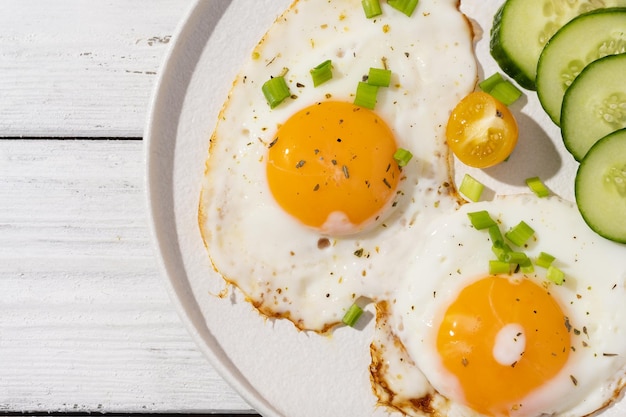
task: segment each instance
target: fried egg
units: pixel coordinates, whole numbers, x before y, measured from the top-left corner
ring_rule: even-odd
[[[604,407],[616,398],[626,383],[626,331],[623,322],[626,312],[626,264],[620,261],[625,247],[599,237],[587,228],[573,205],[556,197],[541,199],[533,195],[501,196],[493,201],[465,205],[453,213],[434,219],[424,233],[420,246],[405,264],[412,277],[397,291],[394,299],[379,305],[379,317],[372,349],[375,388],[383,402],[410,415],[499,416],[584,416]],[[487,210],[504,231],[523,221],[535,230],[534,236],[522,250],[534,261],[543,251],[555,257],[555,265],[566,274],[563,284],[559,286],[547,279],[547,269],[535,266],[533,272],[490,276],[487,261],[495,258],[489,234],[471,227],[467,212]]]
[[[383,3],[383,14],[367,20],[360,0],[325,1],[299,0],[279,17],[252,53],[235,82],[212,135],[202,191],[199,220],[202,235],[214,268],[265,316],[289,319],[300,329],[324,332],[340,321],[348,307],[362,299],[380,301],[391,297],[403,275],[403,259],[410,255],[415,232],[433,215],[451,210],[458,205],[451,182],[449,154],[444,139],[445,124],[452,107],[475,86],[477,71],[470,24],[458,9],[458,0],[421,0],[411,18]],[[356,88],[372,68],[391,70],[391,85],[379,88],[374,109],[354,105]],[[262,95],[262,86],[267,80],[284,75],[291,96],[272,109]],[[315,88],[309,71],[326,60],[332,61],[332,79]],[[413,153],[413,159],[401,169],[393,157],[399,147]]]

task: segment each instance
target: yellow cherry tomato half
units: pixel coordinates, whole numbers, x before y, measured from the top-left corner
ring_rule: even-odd
[[[489,94],[479,91],[471,93],[461,100],[452,112],[448,121],[446,132],[447,143],[454,154],[460,161],[469,166],[479,168],[487,168],[504,161],[512,152],[517,142],[518,136],[518,128],[516,120],[506,105],[502,103]]]

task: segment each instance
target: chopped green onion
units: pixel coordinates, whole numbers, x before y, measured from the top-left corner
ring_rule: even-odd
[[[377,99],[378,86],[373,85],[363,82],[359,82],[357,88],[354,103],[356,105],[370,109],[374,109]]]
[[[530,259],[527,255],[525,259],[525,260],[520,263],[519,262],[520,270],[521,272],[529,274],[534,272],[534,267]]]
[[[332,72],[332,60],[326,60],[310,70],[311,75],[313,80],[314,87],[316,87],[331,79],[333,75]]]
[[[511,251],[506,253],[505,257],[505,261],[509,262],[510,263],[519,265],[523,264],[527,264],[529,262],[529,258],[527,256],[524,252]]]
[[[546,276],[548,280],[558,285],[563,285],[565,276],[564,272],[557,268],[552,265],[550,265],[547,270]]]
[[[482,81],[478,84],[479,88],[484,92],[488,93],[498,84],[505,81],[500,73],[496,72],[489,77]]]
[[[394,154],[393,157],[394,159],[397,163],[399,167],[403,167],[406,166],[413,156],[411,152],[407,150],[402,148],[398,148]]]
[[[382,12],[379,0],[362,0],[362,6],[364,10],[365,14],[368,19],[382,14]]]
[[[391,70],[378,68],[370,68],[369,70],[367,82],[369,84],[381,87],[389,87],[391,79],[391,74],[392,74]]]
[[[542,182],[539,177],[532,177],[527,179],[526,178],[526,183],[531,190],[539,197],[547,197],[550,193],[549,189]]]
[[[459,191],[469,199],[474,202],[477,202],[480,198],[484,189],[484,185],[474,178],[468,174],[465,174],[463,178],[460,186]]]
[[[510,273],[511,266],[508,262],[497,260],[490,260],[489,263],[489,273],[493,275],[502,274],[506,274]]]
[[[523,246],[534,234],[534,230],[527,224],[523,221],[519,221],[521,222],[505,233],[505,237],[511,241],[515,245],[519,247]]]
[[[509,106],[521,97],[522,93],[518,88],[509,81],[503,78],[500,73],[496,73],[479,83],[481,90],[489,94],[506,105]]]
[[[523,93],[509,81],[505,81],[498,84],[488,93],[507,106],[509,106],[519,99]]]
[[[362,308],[360,307],[355,303],[351,305],[351,306],[347,311],[344,316],[342,320],[343,323],[348,326],[353,327],[356,323],[362,314],[363,312]]]
[[[487,211],[483,210],[484,211],[471,212],[467,213],[471,223],[477,230],[485,229],[490,227],[496,225],[495,221],[492,219]]]
[[[277,106],[290,96],[290,91],[288,86],[283,76],[277,76],[270,79],[264,83],[262,87],[262,91],[268,103],[272,109]]]
[[[549,268],[555,259],[555,257],[549,254],[544,252],[540,252],[540,253],[536,260],[536,264],[541,267],[545,268]]]
[[[504,239],[500,229],[498,225],[494,223],[494,224],[488,228],[489,233],[491,241],[492,241],[492,245],[496,246],[503,247],[504,243]]]
[[[388,4],[395,9],[401,12],[410,17],[417,6],[419,0],[388,0]]]
[[[496,256],[498,260],[503,261],[507,261],[508,253],[512,252],[512,250],[507,244],[503,244],[501,245],[492,245],[492,251]]]

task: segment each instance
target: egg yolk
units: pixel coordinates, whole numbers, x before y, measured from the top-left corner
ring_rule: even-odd
[[[304,224],[329,235],[339,235],[357,232],[375,222],[394,197],[400,176],[400,170],[393,157],[397,147],[394,136],[385,122],[372,111],[346,102],[328,101],[315,104],[296,113],[280,126],[270,146],[266,169],[268,184],[275,199],[284,210]]]
[[[464,395],[466,405],[486,415],[508,416],[513,409],[523,411],[523,398],[555,376],[563,367],[569,356],[571,344],[568,320],[554,298],[542,287],[527,279],[512,280],[508,277],[488,276],[463,289],[456,300],[447,309],[437,335],[437,348],[445,367],[456,377]]]

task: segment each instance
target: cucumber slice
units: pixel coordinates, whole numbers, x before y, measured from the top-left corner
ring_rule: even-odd
[[[575,182],[575,194],[578,208],[583,218],[590,228],[603,237],[616,242],[626,243],[626,129],[621,129],[606,136],[594,144],[583,159],[577,171]]]
[[[577,161],[581,160],[596,141],[614,131],[626,127],[626,84],[624,80],[626,73],[626,53],[602,58],[588,65],[576,78],[566,92],[563,100],[560,123],[562,136],[565,146]]]
[[[560,125],[561,106],[565,92],[579,73],[590,63],[605,56],[626,52],[626,7],[601,9],[586,13],[575,18],[558,30],[546,45],[542,52],[538,61],[536,83],[538,96],[542,106],[555,124]]]
[[[496,13],[491,31],[490,46],[491,54],[503,71],[516,81],[519,85],[527,89],[535,90],[535,80],[538,60],[545,45],[554,33],[566,23],[578,15],[600,8],[620,6],[626,6],[626,0],[573,0],[565,1],[543,0],[507,0]]]

